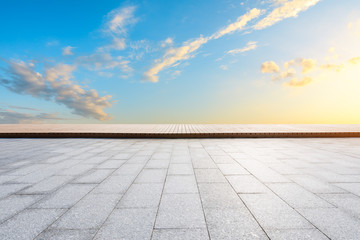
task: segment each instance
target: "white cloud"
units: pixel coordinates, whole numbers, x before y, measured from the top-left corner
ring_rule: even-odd
[[[51,47],[51,46],[55,46],[59,45],[59,41],[57,40],[53,40],[48,42],[47,41],[46,46]]]
[[[185,42],[182,47],[176,48],[172,48],[166,52],[163,58],[155,60],[154,66],[144,73],[144,80],[154,82],[158,82],[159,78],[158,77],[159,72],[167,68],[177,66],[180,61],[189,59],[195,51],[210,40],[220,38],[225,35],[233,33],[237,31],[243,30],[250,21],[258,17],[266,11],[254,8],[245,14],[241,16],[234,22],[221,29],[208,37],[200,37],[192,41]],[[321,0],[298,0],[286,1],[281,0],[276,2],[281,6],[275,8],[275,9],[251,28],[258,30],[268,27],[284,19],[292,17],[297,17],[299,13],[318,3]],[[254,48],[255,44],[251,47]],[[241,49],[239,49],[240,53]]]
[[[143,78],[145,81],[156,82],[159,80],[158,75],[159,72],[167,68],[177,66],[181,61],[189,59],[193,56],[195,51],[199,49],[202,45],[206,43],[212,39],[217,39],[227,34],[230,34],[236,31],[242,30],[246,25],[250,21],[260,15],[262,11],[257,9],[253,9],[237,19],[237,21],[218,31],[209,37],[200,37],[193,40],[187,41],[183,43],[183,46],[176,48],[171,48],[167,50],[162,58],[155,60],[155,63],[152,68],[145,72]]]
[[[110,107],[113,104],[109,101],[112,97],[109,95],[102,97],[98,95],[97,91],[93,89],[87,90],[71,81],[72,76],[72,72],[75,68],[73,66],[64,64],[59,64],[53,67],[45,69],[45,75],[39,73],[23,62],[9,62],[9,67],[7,70],[9,78],[0,78],[0,84],[7,88],[9,90],[19,94],[26,94],[34,97],[56,102],[57,103],[62,104],[71,109],[74,114],[80,115],[86,117],[91,117],[100,120],[107,120],[111,118],[109,115],[104,112],[104,108]]]
[[[76,61],[77,63],[78,64],[87,68],[90,70],[95,71],[109,69],[114,69],[116,68],[121,70],[125,72],[132,72],[133,70],[129,65],[129,61],[124,59],[120,56],[116,57],[114,57],[109,53],[105,53],[101,52],[103,53],[95,53],[91,55],[78,57]]]
[[[14,109],[26,110],[31,111],[40,111],[39,109],[30,107],[17,106],[13,105],[8,105],[9,108]]]
[[[248,51],[255,50],[257,47],[257,42],[253,41],[249,41],[251,42],[248,42],[246,46],[242,48],[234,49],[227,52],[229,54],[234,54],[243,53]]]
[[[71,55],[75,54],[71,51],[76,47],[67,46],[66,48],[65,46],[62,50],[62,55],[66,56],[67,55]]]
[[[227,34],[230,34],[236,31],[243,30],[245,26],[246,26],[248,22],[260,16],[265,11],[254,8],[244,15],[239,17],[236,22],[230,24],[224,28],[218,31],[210,37],[216,39],[217,39]]]
[[[280,6],[276,8],[264,18],[257,23],[254,27],[254,29],[259,30],[273,25],[278,22],[283,20],[284,19],[292,17],[297,17],[299,13],[306,10],[310,7],[316,5],[321,0],[293,0],[291,1],[281,1],[281,6]]]
[[[278,73],[280,70],[279,66],[273,61],[270,61],[262,63],[261,68],[261,72],[264,73]]]
[[[104,30],[113,34],[118,35],[123,35],[127,33],[127,26],[136,22],[136,20],[134,17],[134,12],[137,8],[133,6],[127,6],[129,7],[119,8],[115,9],[110,12],[107,17],[108,19],[106,26],[107,28]]]
[[[226,65],[220,65],[220,69],[224,70],[228,70],[228,66]]]
[[[134,13],[137,7],[131,6],[126,7],[114,9],[106,16],[107,20],[104,27],[103,26],[103,31],[112,38],[112,43],[98,48],[98,51],[122,50],[126,48],[126,38],[129,25],[136,23],[137,19],[134,17]]]
[[[45,75],[45,79],[49,82],[56,84],[71,84],[71,83],[70,79],[73,77],[72,74],[76,67],[71,65],[65,64],[59,64],[55,66],[47,69],[46,68]]]
[[[161,42],[161,47],[164,47],[162,48],[169,46],[171,46],[173,43],[173,39],[172,38],[169,38],[165,39],[165,40]]]
[[[120,38],[114,37],[111,44],[106,45],[98,48],[98,51],[102,52],[110,50],[124,50],[126,47],[126,42],[125,38]]]
[[[164,69],[169,67],[176,66],[179,62],[180,61],[185,60],[191,58],[193,53],[209,40],[209,38],[200,37],[196,39],[191,41],[185,42],[183,46],[178,48],[172,48],[168,49],[162,59],[158,59],[153,67],[144,73],[144,80],[152,82],[158,82],[158,73]]]
[[[58,115],[58,113],[38,113],[36,114],[19,112],[8,109],[4,109],[0,108],[0,124],[25,124],[44,123],[56,121],[61,120],[68,120],[65,118],[63,118]]]
[[[114,74],[110,72],[98,72],[98,75],[102,77],[110,78],[114,76]]]

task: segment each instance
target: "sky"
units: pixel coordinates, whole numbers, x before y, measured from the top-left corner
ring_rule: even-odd
[[[0,11],[0,106],[0,124],[25,123],[177,123],[302,124],[310,123],[317,124],[360,123],[360,0],[187,0],[177,1],[155,0],[122,1],[118,0],[70,0],[13,0],[3,2]]]

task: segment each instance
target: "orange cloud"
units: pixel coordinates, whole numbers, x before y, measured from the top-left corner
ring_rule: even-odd
[[[325,65],[321,65],[321,69],[328,70],[333,70],[339,72],[343,70],[345,66],[344,65],[344,64],[337,65],[335,64],[323,64]]]
[[[301,87],[307,85],[313,81],[314,80],[310,77],[304,77],[300,80],[296,78],[291,79],[289,82],[285,82],[284,84],[285,86],[296,87]]]
[[[278,73],[280,70],[279,66],[273,61],[267,61],[269,62],[264,62],[261,66],[261,72],[264,73]]]

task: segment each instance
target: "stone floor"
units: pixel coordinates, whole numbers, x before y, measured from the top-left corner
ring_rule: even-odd
[[[150,139],[0,139],[0,239],[141,239],[360,239],[360,138],[344,138],[334,139],[318,138],[312,139],[176,139],[168,140]]]

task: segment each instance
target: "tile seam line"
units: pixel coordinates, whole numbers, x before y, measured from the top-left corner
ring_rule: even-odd
[[[151,156],[146,162],[143,166],[143,167],[136,176],[129,186],[117,202],[112,210],[106,218],[104,222],[103,222],[94,234],[92,238],[90,239],[94,240],[97,235],[98,234],[100,230],[104,225],[111,215],[115,210],[120,202],[131,187],[134,183],[135,182],[137,177],[138,177],[145,167],[148,162],[149,162],[151,158],[154,154],[157,151],[155,150],[151,155]],[[126,162],[131,159],[129,158]],[[135,142],[137,142],[136,140]]]
[[[117,170],[114,170],[109,176],[105,178],[99,183],[95,184],[94,188],[93,188],[86,194],[80,199],[71,207],[64,211],[64,213],[62,214],[49,225],[35,237],[34,238],[33,240],[34,240],[41,235],[41,234],[49,229],[51,229],[50,227],[55,223],[61,219],[61,217],[62,217],[68,212],[77,204],[83,199],[87,196],[99,185],[114,173]],[[85,173],[78,177],[86,176],[84,175],[92,170],[93,169],[89,169],[89,170],[85,172]],[[94,157],[101,154],[103,152],[99,152],[92,157]],[[96,164],[96,166],[102,164],[100,163],[98,164]],[[86,159],[82,160],[85,161]],[[61,189],[60,187],[58,190]],[[133,144],[134,143],[130,144],[133,145]],[[127,162],[129,160],[128,158]],[[89,183],[92,184],[94,183]],[[111,158],[110,156],[109,158]]]
[[[197,179],[197,177],[195,171],[193,160],[189,147],[188,148],[190,153],[188,154],[190,154],[191,164],[192,166],[197,187],[200,200],[201,206],[203,213],[204,218],[206,226],[206,229],[208,234],[209,240],[211,240],[210,232],[209,229],[206,216],[203,204],[202,197],[199,187],[199,183]],[[207,152],[202,144],[200,143],[201,144],[203,149]]]
[[[290,205],[282,198],[270,188],[264,183],[254,175],[245,167],[243,166],[245,169],[251,173],[251,175],[264,185],[267,189],[277,196],[282,201],[288,206],[292,209],[307,221],[316,229],[320,232],[326,237],[329,239],[332,239],[329,236],[322,231],[315,225],[309,220],[293,207]],[[237,194],[239,198],[243,201],[240,195],[241,194]],[[257,220],[255,217],[255,216],[253,217]],[[239,164],[242,166],[240,163]],[[292,181],[291,178],[290,180]],[[301,187],[300,184],[299,186]],[[245,203],[244,204],[247,206]],[[269,239],[271,239],[270,237]],[[249,210],[250,212],[250,209]],[[267,236],[267,233],[266,234]]]
[[[160,205],[162,201],[163,196],[166,183],[168,177],[168,173],[169,169],[172,159],[173,152],[174,148],[174,145],[172,145],[170,157],[168,167],[167,165],[166,173],[162,188],[160,199],[158,204],[152,229],[151,234],[149,239],[151,240],[153,237],[154,232],[158,216],[160,208]]]
[[[271,239],[268,234],[258,221],[258,220],[254,215],[247,205],[239,195],[230,182],[227,178],[218,167],[218,166],[211,155],[209,154],[207,150],[206,151],[207,153],[217,167],[217,168],[221,173],[226,180],[226,181],[230,186],[233,190],[237,196],[244,205],[245,207],[256,222],[260,228],[269,240],[270,239]],[[250,173],[251,176],[252,174],[248,169],[244,167],[244,169]],[[233,160],[237,162],[239,165],[243,167],[243,166],[230,156]]]
[[[22,210],[13,215],[5,220],[0,222],[0,224],[2,224],[11,219],[22,212],[29,209],[45,209],[43,208],[31,208],[31,207],[47,197],[44,193],[41,198],[33,203]],[[3,199],[7,198],[11,196],[22,195],[41,195],[39,194],[16,194],[20,191],[23,191],[21,190],[18,191],[4,198]],[[54,221],[45,229],[34,238],[35,239],[50,226],[56,222],[63,214],[60,217]],[[66,185],[70,183],[69,182],[75,179],[77,177],[74,177],[74,178],[65,184],[55,190],[54,192],[58,191],[60,189]],[[47,209],[65,209],[64,215],[70,208],[44,208]],[[80,176],[82,176],[91,170],[87,170],[83,175]],[[93,155],[95,156],[99,154],[101,154],[100,153]],[[25,187],[24,189],[28,188],[29,187]],[[78,203],[76,202],[74,205],[75,205]],[[58,176],[56,175],[51,175],[54,176]],[[80,152],[79,156],[81,154]],[[74,167],[76,165],[75,163]],[[77,154],[76,156],[78,156]],[[44,180],[46,180],[45,178]],[[35,185],[34,183],[33,185]]]

